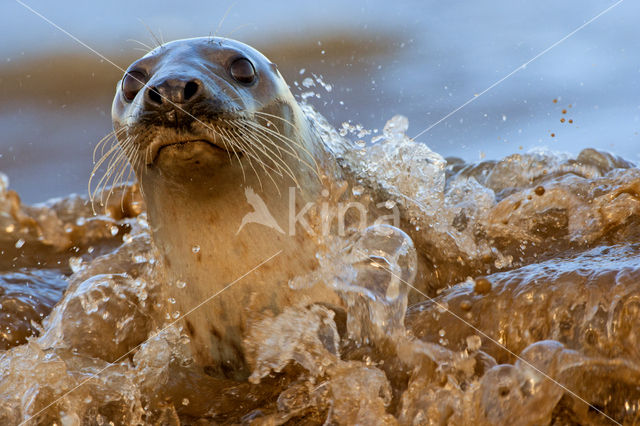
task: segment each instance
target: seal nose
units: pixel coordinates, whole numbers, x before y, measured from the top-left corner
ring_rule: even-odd
[[[171,107],[172,103],[180,105],[188,103],[194,99],[196,99],[198,94],[202,91],[202,84],[199,80],[195,79],[167,78],[158,84],[147,88],[145,95],[145,101],[150,109],[156,109],[162,107]]]

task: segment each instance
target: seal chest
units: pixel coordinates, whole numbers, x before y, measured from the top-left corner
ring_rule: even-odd
[[[319,175],[330,175],[323,167],[331,162],[275,66],[256,50],[236,41],[218,38],[196,38],[171,42],[152,51],[131,65],[119,85],[113,102],[112,117],[119,141],[135,171],[146,203],[155,244],[165,262],[168,296],[179,314],[185,315],[184,326],[191,338],[192,351],[197,362],[211,368],[213,373],[237,377],[248,375],[242,348],[242,334],[249,312],[269,310],[275,313],[305,296],[314,301],[337,302],[337,296],[325,288],[313,288],[305,292],[289,290],[288,280],[315,269],[316,242],[301,230],[290,230],[286,224],[292,207],[289,187],[299,188],[293,207],[297,212],[308,202],[319,198],[322,188]]]

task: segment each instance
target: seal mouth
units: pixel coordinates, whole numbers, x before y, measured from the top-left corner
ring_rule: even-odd
[[[204,143],[221,153],[228,155],[241,156],[243,152],[225,148],[220,138],[217,135],[213,140],[205,138],[189,138],[170,140],[158,140],[151,143],[149,147],[149,164],[154,164],[163,149],[172,146],[186,146],[195,143]]]

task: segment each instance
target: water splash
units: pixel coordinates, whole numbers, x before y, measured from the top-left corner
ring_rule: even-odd
[[[577,157],[539,151],[471,164],[443,157],[406,137],[407,119],[394,116],[378,138],[350,124],[344,133],[359,140],[348,141],[316,113],[305,107],[316,129],[339,162],[359,182],[350,190],[357,198],[373,192],[402,209],[404,230],[379,224],[344,238],[329,239],[318,255],[319,271],[290,281],[295,289],[322,283],[341,293],[343,307],[303,303],[279,312],[257,315],[247,324],[244,348],[253,370],[250,383],[215,379],[193,364],[185,331],[176,326],[165,327],[171,316],[163,284],[189,289],[188,283],[163,283],[162,261],[155,256],[144,211],[134,188],[123,188],[126,214],[114,206],[108,215],[93,217],[85,199],[74,196],[26,207],[0,178],[0,270],[0,332],[0,424],[17,424],[44,409],[37,421],[46,424],[224,422],[375,424],[605,423],[604,414],[622,423],[633,423],[638,416],[640,368],[637,332],[640,323],[638,226],[640,214],[640,172],[633,164],[609,154],[585,148]]]

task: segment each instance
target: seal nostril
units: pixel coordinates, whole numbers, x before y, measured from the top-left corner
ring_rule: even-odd
[[[162,104],[163,100],[162,97],[159,92],[155,87],[153,87],[149,89],[148,96],[151,101],[157,104]]]
[[[191,81],[187,82],[184,89],[184,100],[187,101],[191,99],[197,92],[199,88],[199,84],[195,81]]]

